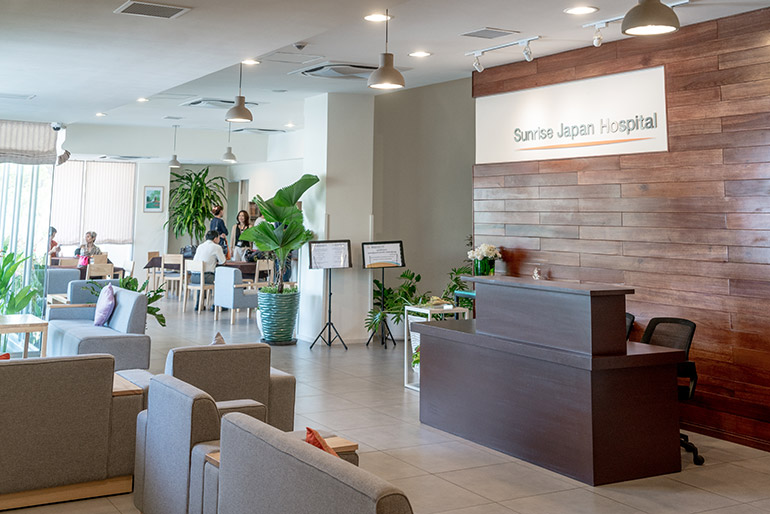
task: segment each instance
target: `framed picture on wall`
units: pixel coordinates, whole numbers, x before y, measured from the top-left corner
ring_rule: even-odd
[[[144,186],[144,205],[143,212],[155,212],[159,213],[164,211],[163,199],[164,195],[164,186]]]

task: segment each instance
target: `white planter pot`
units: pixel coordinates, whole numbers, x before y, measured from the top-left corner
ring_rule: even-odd
[[[394,337],[398,341],[404,341],[404,326],[403,322],[399,324],[396,323],[393,315],[391,314],[386,315],[388,325]]]

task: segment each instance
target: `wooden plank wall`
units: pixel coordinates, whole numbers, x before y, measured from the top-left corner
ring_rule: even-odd
[[[489,69],[473,75],[473,90],[476,97],[660,65],[665,65],[670,152],[482,165],[474,167],[474,231],[476,243],[487,242],[505,247],[504,257],[509,275],[531,275],[534,262],[542,264],[554,279],[626,284],[635,288],[636,294],[629,297],[628,310],[638,317],[631,340],[638,340],[649,318],[657,316],[685,317],[698,323],[690,358],[696,361],[700,377],[695,401],[683,410],[683,423],[690,429],[770,450],[770,8],[685,27],[675,34],[651,39],[634,38]]]

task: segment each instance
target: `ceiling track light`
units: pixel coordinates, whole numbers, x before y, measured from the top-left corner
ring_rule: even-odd
[[[385,52],[380,55],[380,63],[378,69],[371,73],[368,79],[368,87],[376,89],[398,89],[404,87],[405,81],[403,76],[394,66],[394,59],[393,54],[388,52],[389,32],[389,21],[390,17],[388,9],[386,10],[385,19]]]
[[[622,21],[621,31],[627,35],[658,35],[673,32],[679,29],[679,20],[673,10],[674,7],[690,3],[691,0],[678,0],[664,4],[657,0],[639,0],[639,3],[624,16],[616,16],[585,24],[581,27],[595,29],[593,41],[593,45],[597,47],[601,46],[603,39],[600,29],[607,27],[610,22]]]
[[[238,96],[235,97],[235,105],[226,112],[226,122],[247,123],[253,121],[253,116],[249,109],[245,105],[245,98],[242,94],[242,81],[243,63],[239,63],[239,91]]]
[[[476,55],[474,58],[473,65],[474,69],[479,73],[483,72],[485,68],[484,67],[481,63],[479,59],[480,55]]]
[[[181,168],[181,164],[177,158],[176,150],[177,134],[177,130],[179,127],[179,125],[174,125],[173,151],[172,159],[168,162],[169,168],[176,169]]]
[[[475,57],[473,64],[474,68],[480,73],[485,69],[478,59],[486,53],[489,52],[518,45],[523,47],[523,55],[528,62],[532,62],[533,57],[529,42],[541,39],[541,36],[534,36],[510,42],[483,49],[473,51],[464,53],[467,56],[471,56]]]
[[[228,144],[226,152],[222,155],[222,161],[227,162],[225,163],[233,164],[237,163],[237,159],[232,151],[232,147],[230,146],[231,130],[231,123],[228,123]]]

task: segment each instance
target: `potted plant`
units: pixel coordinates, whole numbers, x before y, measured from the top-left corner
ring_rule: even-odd
[[[216,205],[223,205],[226,195],[225,178],[220,176],[208,178],[209,168],[207,167],[198,172],[187,169],[182,173],[171,172],[169,200],[169,219],[164,226],[170,224],[175,237],[178,239],[185,235],[190,235],[191,243],[195,248],[204,237],[208,227],[207,222],[211,217],[211,210]]]
[[[21,277],[16,275],[18,269],[30,257],[25,257],[21,254],[9,253],[4,254],[0,253],[0,315],[7,315],[16,314],[26,309],[39,293],[33,286],[29,285],[21,287]],[[7,344],[7,335],[3,333],[0,337],[2,341],[0,353],[5,353]]]
[[[272,199],[265,200],[259,195],[254,199],[265,221],[249,228],[241,233],[240,239],[253,242],[260,251],[272,253],[276,259],[278,270],[273,284],[261,288],[258,293],[259,316],[261,317],[261,328],[264,341],[272,345],[297,343],[293,336],[299,304],[299,290],[295,287],[285,288],[283,277],[286,271],[290,252],[300,248],[313,237],[313,232],[305,228],[302,211],[296,206],[300,198],[310,187],[321,181],[316,175],[306,174],[294,183],[279,190]]]
[[[396,289],[390,288],[385,288],[380,280],[374,279],[373,308],[369,311],[365,320],[365,326],[368,331],[374,332],[378,330],[383,319],[387,319],[390,326],[402,323],[404,312],[404,308],[409,305],[423,303],[429,298],[429,292],[423,293],[418,292],[417,286],[422,277],[407,268],[399,277],[402,281]]]

